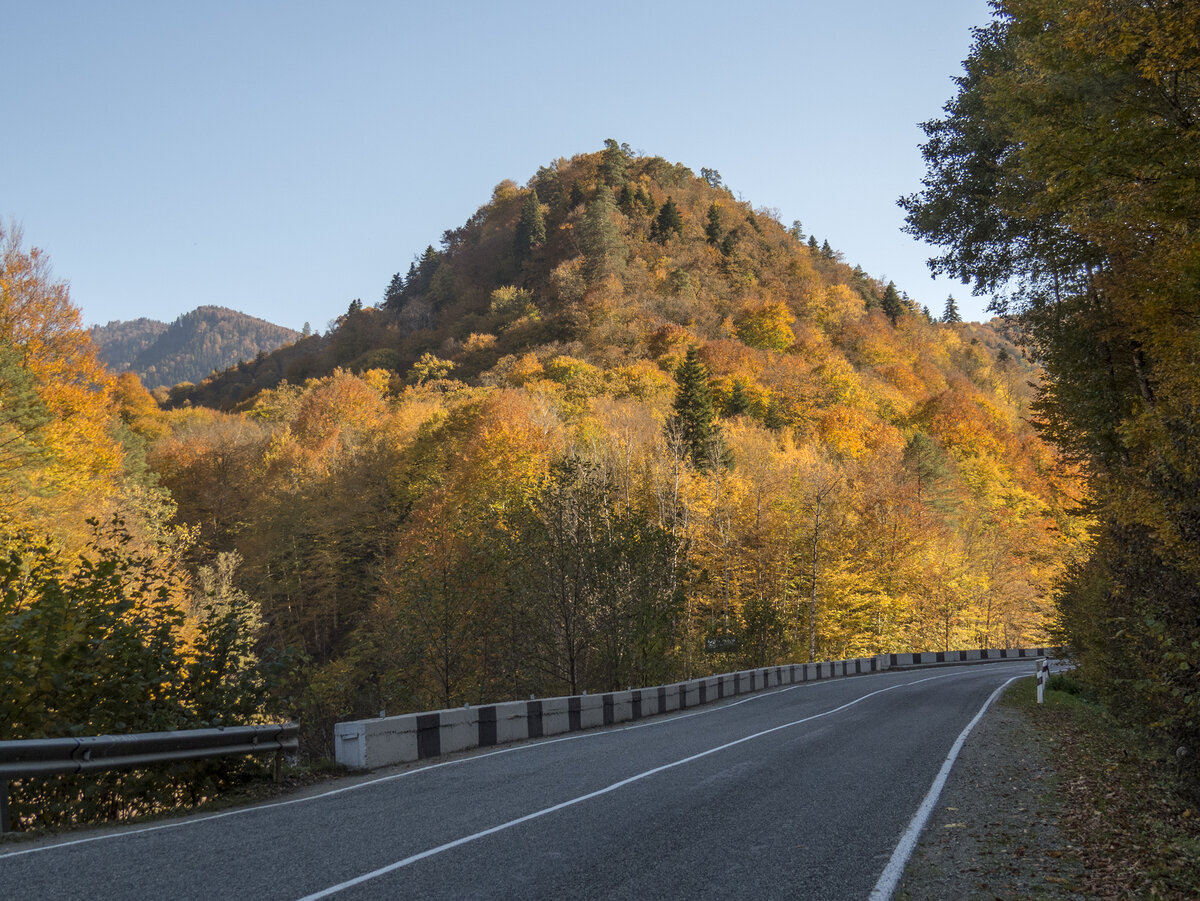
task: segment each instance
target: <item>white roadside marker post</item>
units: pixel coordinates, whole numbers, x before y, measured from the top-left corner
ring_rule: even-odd
[[[1043,657],[1039,661],[1037,665],[1037,702],[1039,705],[1044,703],[1044,696],[1045,686],[1048,679],[1049,664],[1048,659]]]

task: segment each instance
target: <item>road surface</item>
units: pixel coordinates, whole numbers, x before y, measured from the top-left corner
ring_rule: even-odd
[[[789,686],[659,718],[356,777],[308,795],[249,808],[119,829],[82,832],[0,849],[0,899],[21,899],[343,899],[732,899],[868,899],[959,736],[997,688],[1015,676],[1032,675],[1032,661],[892,672]]]

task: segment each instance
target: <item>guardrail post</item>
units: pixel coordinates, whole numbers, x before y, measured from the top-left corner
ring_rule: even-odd
[[[0,835],[8,833],[11,829],[11,823],[9,805],[8,781],[0,779]]]
[[[273,781],[277,784],[282,782],[282,750],[280,749],[275,752],[273,759]]]
[[[1049,665],[1048,659],[1043,657],[1038,660],[1037,667],[1037,702],[1039,705],[1044,703],[1044,693],[1048,675]]]

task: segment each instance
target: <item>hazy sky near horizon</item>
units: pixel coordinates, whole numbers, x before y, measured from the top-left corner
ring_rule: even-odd
[[[887,278],[939,315],[950,292],[968,319],[988,318],[986,302],[955,282],[931,280],[925,262],[932,250],[904,234],[897,198],[918,190],[924,170],[919,122],[939,116],[971,44],[970,29],[991,19],[986,0],[867,0],[718,3],[613,0],[584,4],[532,2],[182,2],[40,2],[6,5],[0,33],[0,123],[0,220],[22,226],[26,245],[44,248],[88,325],[146,317],[169,321],[201,304],[221,305],[298,329],[306,322],[320,332],[356,298],[376,304],[392,275],[472,214],[505,178],[524,184],[542,164],[601,148],[608,137],[691,168],[717,168],[735,195],[803,227],[876,277]]]

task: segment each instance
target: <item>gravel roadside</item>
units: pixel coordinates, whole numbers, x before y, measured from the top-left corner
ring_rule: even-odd
[[[943,901],[947,899],[1004,899],[1085,899],[1079,888],[1084,865],[1061,826],[1062,802],[1055,791],[1058,777],[1054,761],[1058,743],[1053,736],[1039,731],[1020,708],[1001,698],[993,705],[968,738],[896,892],[897,901]],[[1031,690],[1027,681],[1010,688],[1014,692]]]

